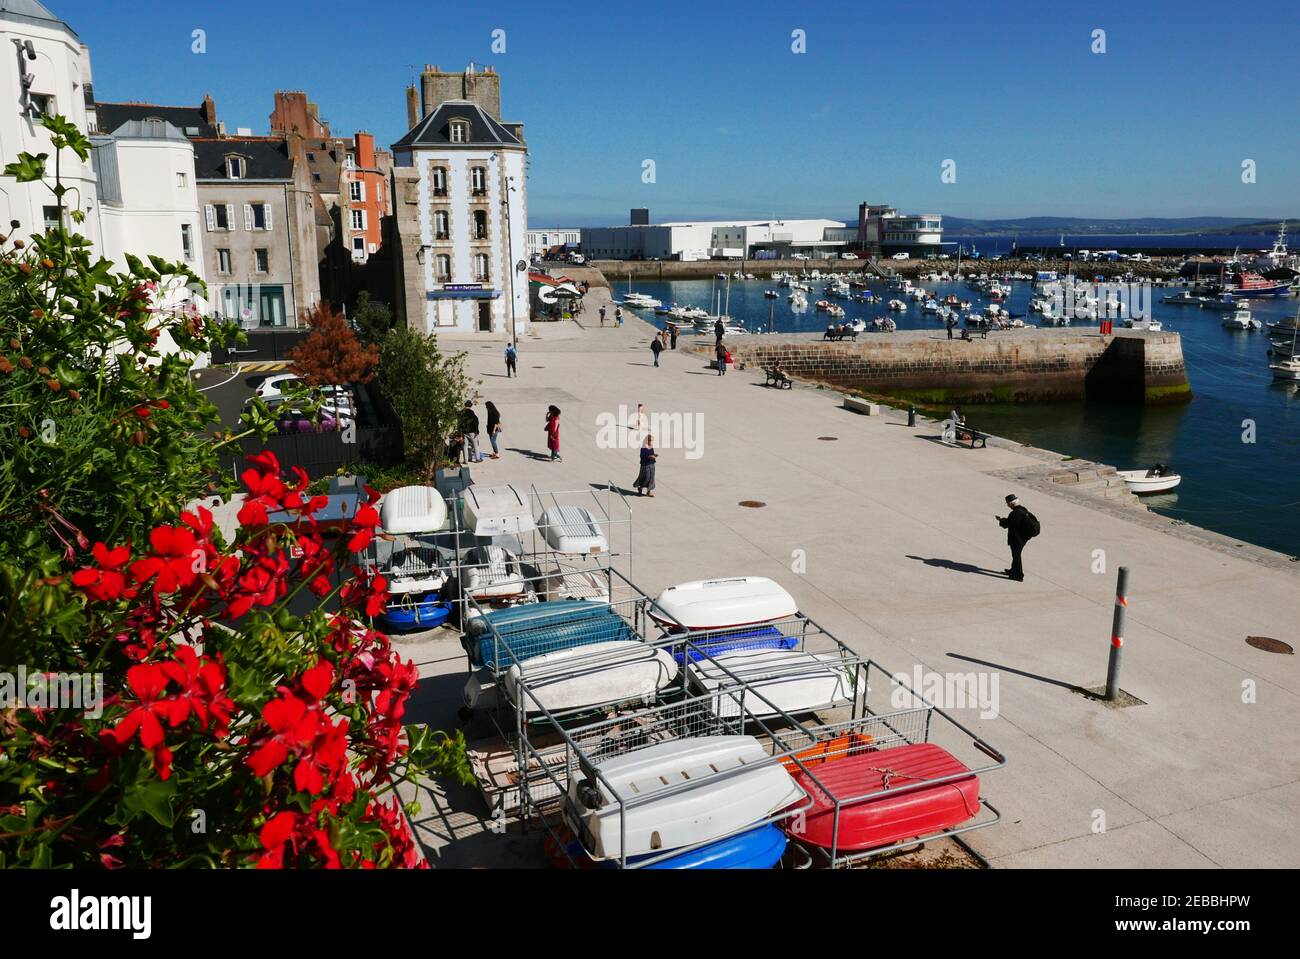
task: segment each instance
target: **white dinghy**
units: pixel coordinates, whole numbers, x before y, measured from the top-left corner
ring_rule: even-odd
[[[1170,471],[1161,464],[1145,470],[1118,470],[1118,475],[1123,478],[1129,490],[1138,495],[1143,495],[1167,492],[1177,487],[1181,482],[1181,476]]]
[[[580,838],[589,855],[598,860],[640,855],[713,841],[750,826],[805,798],[805,794],[779,762],[773,762],[757,739],[743,735],[693,737],[649,746],[606,760],[597,766],[603,780],[591,781],[572,775],[562,811],[566,822]],[[620,841],[621,832],[626,836],[626,849]]]
[[[816,654],[800,650],[778,649],[742,649],[700,659],[689,667],[690,684],[701,693],[716,693],[709,708],[714,715],[724,718],[736,717],[745,712],[756,717],[767,717],[780,714],[795,715],[835,706],[851,701],[854,689],[853,677],[838,654]],[[744,684],[749,692],[734,689],[739,684]]]
[[[447,517],[446,502],[436,488],[431,486],[407,486],[394,489],[383,496],[380,508],[380,524],[383,532],[393,534],[428,533],[438,532],[445,525]]]
[[[615,640],[564,649],[529,658],[510,667],[505,678],[505,688],[512,701],[521,705],[520,684],[524,685],[530,695],[522,698],[525,711],[532,713],[545,709],[552,713],[587,708],[628,701],[643,697],[649,699],[677,676],[678,666],[669,653],[638,640]]]
[[[527,589],[517,555],[502,546],[488,545],[475,547],[467,551],[463,565],[464,589],[466,595],[480,601],[496,601],[521,595]]]
[[[511,485],[494,487],[469,486],[464,492],[461,512],[466,528],[476,536],[492,537],[512,534],[517,536],[530,531],[536,527],[529,496]]]
[[[673,620],[692,631],[735,627],[771,621],[795,615],[798,610],[796,602],[788,592],[772,580],[762,577],[737,577],[733,578],[687,582],[666,588],[655,600],[656,610],[652,609],[651,615],[662,623],[671,624]],[[668,616],[658,615],[659,610]]]
[[[548,546],[558,552],[572,554],[597,554],[609,551],[608,541],[600,525],[590,511],[583,507],[568,505],[551,506],[543,512],[538,524]]]

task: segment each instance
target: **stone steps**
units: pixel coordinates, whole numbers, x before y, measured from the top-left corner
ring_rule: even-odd
[[[1059,485],[1066,486],[1079,493],[1127,505],[1140,505],[1140,499],[1128,489],[1127,485],[1114,467],[1083,460],[1068,460],[1061,464],[1062,468],[1054,471],[1047,476],[1049,480]]]

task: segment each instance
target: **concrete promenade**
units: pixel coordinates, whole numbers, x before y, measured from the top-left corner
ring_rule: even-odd
[[[997,669],[1000,698],[997,718],[981,718],[977,708],[955,710],[956,716],[1006,753],[1009,765],[986,779],[985,792],[1004,813],[1002,824],[969,834],[969,843],[997,867],[1300,867],[1300,667],[1296,659],[1247,646],[1246,636],[1270,636],[1296,644],[1300,619],[1300,569],[1274,554],[1258,563],[1253,549],[1176,535],[1132,507],[1110,508],[1013,484],[1008,478],[1042,463],[1041,453],[1001,443],[977,451],[940,444],[934,423],[908,429],[901,416],[865,417],[844,410],[832,390],[764,388],[762,372],[750,369],[717,377],[698,355],[669,351],[653,369],[648,326],[629,315],[625,327],[598,329],[594,289],[581,324],[540,325],[520,342],[519,379],[505,379],[500,343],[464,345],[482,392],[503,414],[502,458],[474,467],[476,483],[534,483],[541,489],[574,490],[609,481],[630,491],[637,468],[637,449],[597,447],[597,416],[644,403],[648,412],[701,416],[701,455],[660,447],[657,496],[634,501],[633,581],[651,595],[676,581],[732,575],[771,576],[793,593],[803,610],[856,650],[909,675],[916,665],[944,674]],[[500,837],[473,826],[474,796],[446,797],[440,797],[416,819],[436,865],[504,861],[497,850],[523,842],[514,832]],[[451,728],[465,662],[454,639],[399,646],[422,665],[419,719]],[[1122,687],[1145,704],[1113,709],[1068,689],[1104,683],[1117,568],[1133,570]],[[1025,550],[1026,582],[1014,583],[1000,575],[1009,562],[1004,533],[994,521],[1008,492],[1019,492],[1044,529]],[[549,402],[562,408],[562,463],[543,462],[543,414]],[[791,572],[798,550],[807,558],[804,572]],[[1105,573],[1094,572],[1099,549],[1104,551]]]

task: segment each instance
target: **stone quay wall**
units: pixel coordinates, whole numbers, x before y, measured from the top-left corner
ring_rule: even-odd
[[[929,331],[861,334],[857,341],[828,342],[803,334],[751,334],[726,338],[735,362],[751,367],[769,367],[778,362],[792,377],[813,383],[934,406],[987,403],[1096,400],[1155,405],[1188,402],[1191,396],[1178,334],[1125,331],[1103,336],[1094,331],[1028,329],[990,334],[990,338],[966,342]],[[693,340],[687,348],[710,357],[713,338]]]

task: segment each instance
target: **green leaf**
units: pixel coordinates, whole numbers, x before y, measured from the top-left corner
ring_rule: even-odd
[[[171,804],[176,792],[176,785],[174,780],[163,781],[154,779],[137,786],[126,793],[123,798],[123,805],[136,816],[142,813],[147,814],[162,826],[169,827],[175,823],[175,815]]]
[[[49,155],[44,153],[34,155],[24,152],[20,152],[18,161],[7,164],[4,168],[4,175],[14,177],[20,182],[31,182],[41,180],[45,173],[45,165]]]
[[[91,144],[89,140],[71,121],[60,115],[47,115],[42,118],[42,125],[56,138],[54,142],[59,146],[65,146],[73,150],[83,161],[88,158]]]

